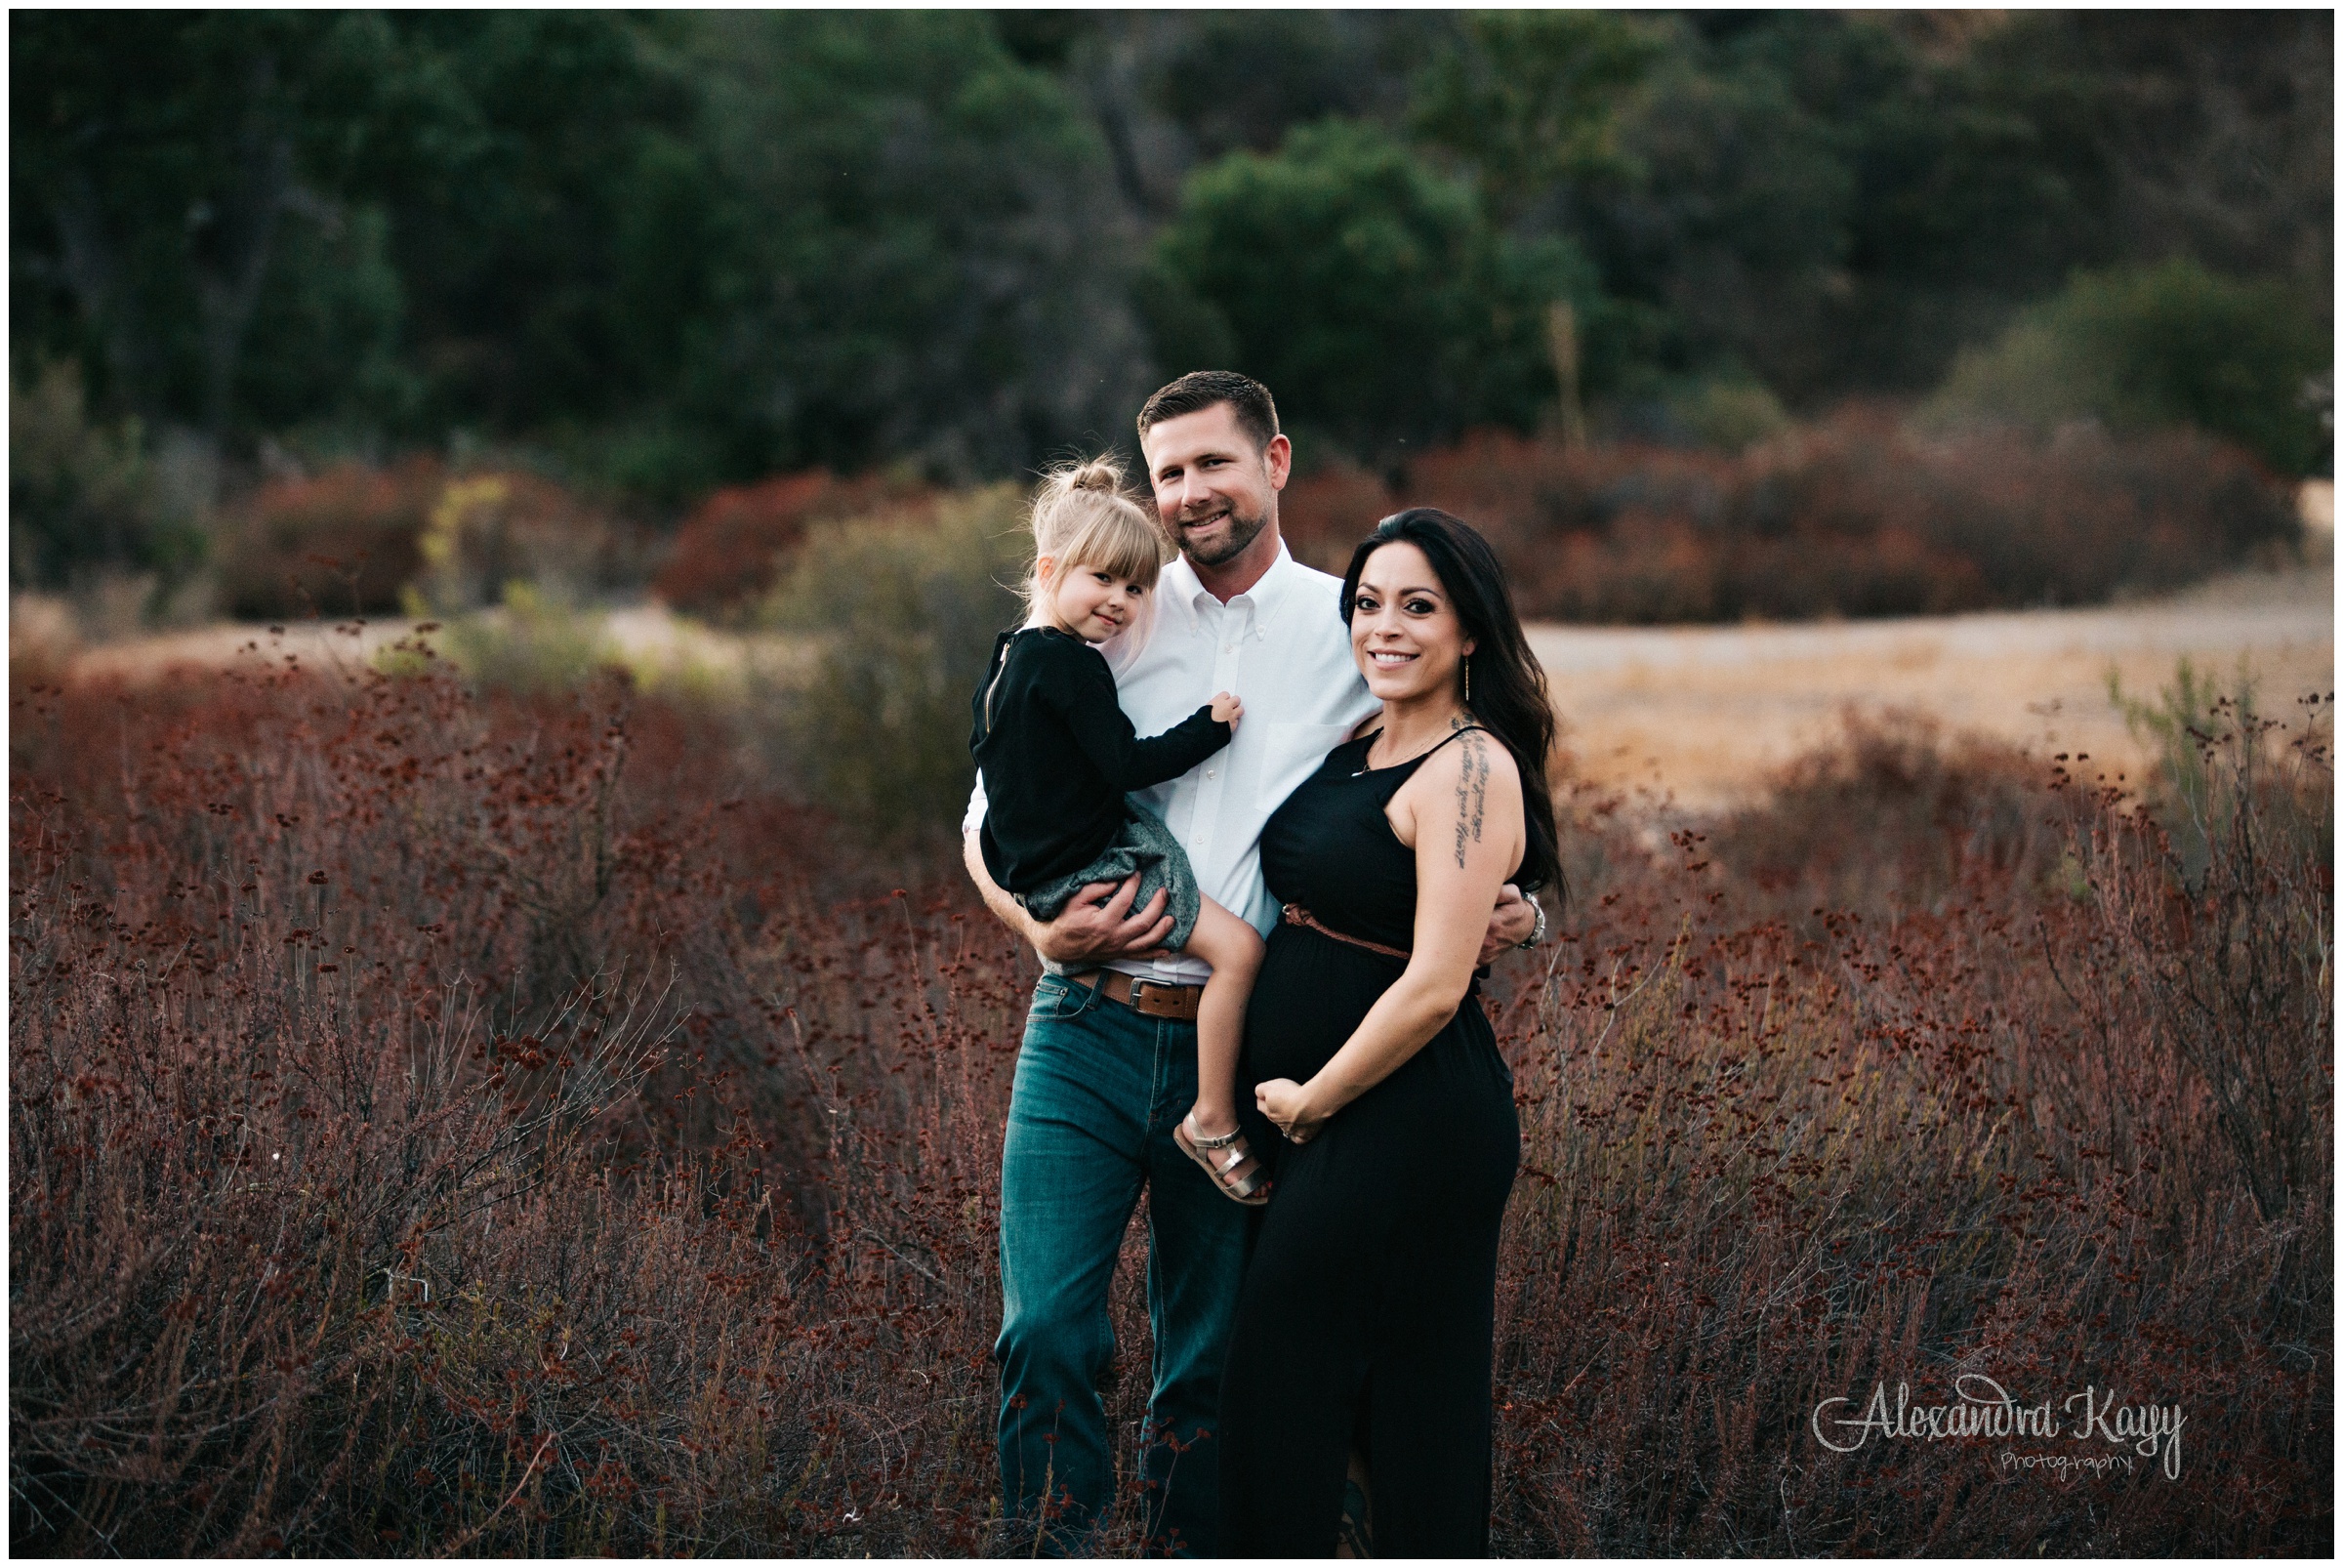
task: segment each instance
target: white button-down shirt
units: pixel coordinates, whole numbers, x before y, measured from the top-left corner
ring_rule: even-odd
[[[1142,737],[1167,730],[1223,689],[1241,698],[1245,711],[1232,743],[1186,773],[1138,796],[1162,817],[1192,862],[1203,892],[1267,933],[1279,917],[1259,868],[1258,838],[1266,819],[1377,705],[1352,659],[1348,629],[1339,614],[1340,580],[1297,563],[1281,544],[1276,560],[1252,589],[1222,603],[1205,588],[1183,557],[1167,565],[1159,580],[1152,629],[1142,644],[1125,648],[1128,636],[1101,647],[1116,675],[1120,705]],[[1153,963],[1118,959],[1112,966],[1145,978],[1195,984],[1210,975],[1209,966],[1187,954]],[[979,777],[963,828],[972,832],[983,820],[985,798]]]

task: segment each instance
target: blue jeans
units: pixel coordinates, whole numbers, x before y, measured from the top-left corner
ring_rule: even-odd
[[[1047,974],[1037,986],[1017,1064],[1004,1150],[1001,1243],[1005,1320],[995,1349],[1002,1380],[999,1444],[1004,1508],[1029,1520],[1048,1519],[1048,1547],[1074,1548],[1108,1506],[1115,1473],[1098,1382],[1114,1351],[1108,1292],[1123,1238],[1143,1185],[1151,1185],[1148,1296],[1154,1356],[1146,1449],[1141,1462],[1151,1546],[1213,1554],[1216,1539],[1216,1406],[1225,1344],[1243,1268],[1250,1212],[1218,1193],[1209,1176],[1172,1142],[1171,1132],[1194,1102],[1198,1079],[1195,1025],[1142,1014],[1077,982]]]

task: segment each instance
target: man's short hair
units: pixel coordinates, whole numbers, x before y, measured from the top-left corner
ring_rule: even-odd
[[[1144,404],[1135,422],[1141,440],[1157,424],[1224,403],[1230,406],[1238,426],[1259,450],[1264,450],[1280,433],[1273,397],[1265,387],[1246,375],[1230,371],[1207,370],[1186,373],[1156,392]]]

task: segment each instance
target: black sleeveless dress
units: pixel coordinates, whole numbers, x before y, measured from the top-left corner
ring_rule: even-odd
[[[1231,1556],[1329,1555],[1334,1550],[1348,1454],[1355,1444],[1369,1460],[1376,1556],[1486,1555],[1491,1499],[1493,1334],[1498,1236],[1520,1152],[1511,1082],[1474,986],[1449,1023],[1393,1073],[1330,1119],[1305,1145],[1292,1145],[1252,1105],[1249,1086],[1280,1076],[1303,1083],[1335,1054],[1406,963],[1284,922],[1273,930],[1249,1010],[1238,1097],[1248,1138],[1274,1170],[1275,1183],[1240,1293],[1220,1392],[1220,1551]],[[1343,744],[1267,821],[1259,845],[1269,891],[1334,929],[1402,951],[1414,945],[1415,854],[1396,840],[1383,808],[1424,759],[1362,772],[1372,735]]]

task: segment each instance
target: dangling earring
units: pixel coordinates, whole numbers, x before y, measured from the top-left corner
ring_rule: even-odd
[[[1463,672],[1464,703],[1469,707],[1471,699],[1470,686],[1470,670],[1469,655],[1463,659]]]

